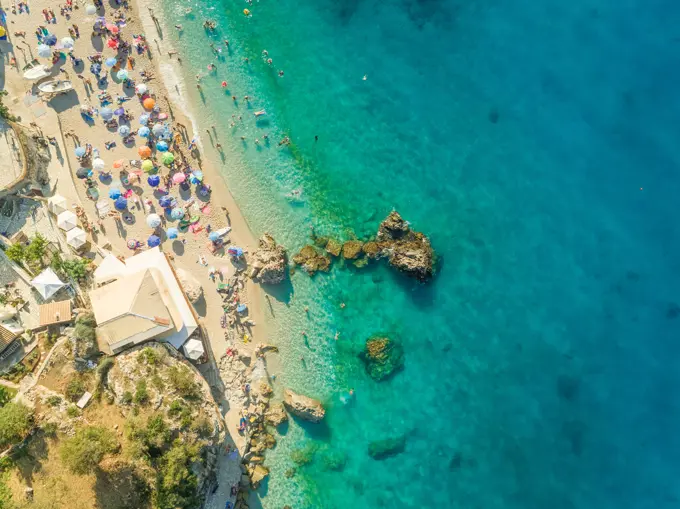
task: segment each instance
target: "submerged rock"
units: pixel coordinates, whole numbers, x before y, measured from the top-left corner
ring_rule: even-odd
[[[396,211],[392,211],[380,225],[376,238],[380,249],[380,256],[387,256],[390,265],[412,277],[425,281],[432,277],[434,270],[434,253],[429,240],[424,234],[411,230],[407,222]]]
[[[313,239],[315,245],[321,248],[325,248],[330,240],[329,237],[323,236],[314,236]]]
[[[379,381],[385,380],[403,367],[404,360],[403,349],[399,343],[386,337],[375,337],[367,339],[364,351],[360,353],[360,357],[364,363],[366,371],[374,380]]]
[[[280,425],[288,420],[288,416],[283,405],[279,403],[276,403],[271,405],[265,414],[264,418],[266,423],[276,427]]]
[[[373,441],[368,444],[368,453],[374,460],[381,460],[401,453],[404,451],[406,442],[406,437],[402,435],[402,436]]]
[[[325,414],[325,410],[321,402],[312,398],[298,394],[289,389],[285,389],[283,404],[288,411],[299,418],[312,422],[320,422],[323,418]]]
[[[293,262],[300,266],[311,276],[312,276],[319,271],[329,272],[331,261],[330,257],[313,246],[311,245],[305,245],[293,258]]]
[[[329,239],[325,247],[326,251],[332,256],[337,257],[339,257],[343,246],[342,245],[341,243],[333,239]]]
[[[355,240],[351,240],[344,243],[342,247],[342,254],[345,259],[353,260],[359,257],[362,252],[363,243],[359,241]]]
[[[286,276],[287,264],[287,256],[285,248],[277,244],[273,237],[266,233],[259,239],[259,246],[253,255],[251,278],[265,284],[277,284],[283,282]]]

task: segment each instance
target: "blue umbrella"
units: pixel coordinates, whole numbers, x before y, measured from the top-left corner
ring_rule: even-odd
[[[119,135],[124,136],[126,136],[130,134],[130,127],[126,125],[121,125],[118,129],[118,131]]]
[[[76,147],[74,152],[75,152],[76,157],[82,157],[85,155],[86,151],[86,150],[84,147],[80,146],[77,147]]]
[[[167,229],[167,237],[170,239],[175,239],[178,237],[179,233],[178,229],[174,227],[172,227]]]
[[[113,112],[110,108],[106,107],[100,110],[100,115],[104,120],[108,120],[112,118],[113,116]]]
[[[239,304],[237,307],[237,312],[242,313],[246,311],[247,310],[247,306],[244,304]]]
[[[114,205],[114,207],[118,210],[125,210],[127,207],[127,201],[124,197],[120,196],[115,200]]]
[[[162,196],[159,200],[159,205],[164,208],[170,207],[172,205],[173,199],[169,196],[165,195],[167,196]]]
[[[147,180],[148,184],[152,187],[157,187],[160,183],[160,177],[157,175],[150,175]]]
[[[183,209],[179,208],[175,208],[171,211],[171,215],[170,213],[172,219],[178,220],[184,217],[185,213]]]
[[[210,232],[209,237],[208,235],[209,240],[214,242],[219,240],[220,238],[220,234],[214,231],[212,232]]]
[[[52,46],[56,45],[57,41],[57,37],[53,34],[50,34],[45,37],[44,37],[42,42],[48,46]]]
[[[145,125],[149,122],[150,118],[151,117],[147,114],[143,114],[139,116],[139,121],[141,125]]]
[[[171,139],[172,137],[172,131],[168,128],[166,127],[164,131],[159,135],[160,138],[167,139]]]
[[[118,107],[114,112],[115,115],[121,116],[125,114],[125,109],[122,107]]]
[[[119,198],[121,195],[121,193],[119,189],[115,188],[111,188],[109,191],[109,198],[114,199],[114,200]]]
[[[156,149],[161,152],[164,152],[168,150],[169,148],[167,142],[163,141],[159,141],[156,145]]]
[[[137,132],[138,135],[145,138],[149,136],[150,132],[149,128],[145,126],[143,126],[139,128]]]
[[[104,62],[107,67],[111,68],[116,65],[117,61],[118,60],[114,57],[109,57]]]
[[[97,63],[95,63],[90,66],[90,71],[91,73],[96,75],[100,74],[101,70],[101,65]]]
[[[203,177],[203,172],[200,170],[193,170],[191,174],[192,177],[199,181],[202,181]]]
[[[155,235],[152,235],[148,238],[147,243],[149,247],[156,247],[156,246],[160,245],[161,241],[159,237]]]

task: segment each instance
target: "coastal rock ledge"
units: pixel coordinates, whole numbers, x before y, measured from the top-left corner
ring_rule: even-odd
[[[298,394],[289,389],[285,389],[283,404],[290,413],[304,420],[317,423],[321,421],[325,415],[325,410],[321,402],[312,398]]]
[[[253,256],[251,278],[265,284],[278,284],[284,281],[286,275],[287,265],[287,256],[285,248],[277,244],[273,237],[266,232],[259,240],[259,246]]]
[[[433,276],[434,268],[434,253],[429,240],[424,234],[411,230],[408,222],[403,219],[398,212],[393,210],[380,224],[376,238],[377,243],[380,249],[380,256],[386,256],[392,266],[410,276],[422,281],[427,281]]]

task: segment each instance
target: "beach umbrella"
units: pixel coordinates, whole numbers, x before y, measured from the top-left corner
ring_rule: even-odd
[[[148,239],[147,242],[148,246],[154,248],[152,247],[156,247],[160,245],[161,241],[159,237],[155,235],[151,235]]]
[[[174,227],[170,227],[172,228],[168,228],[167,233],[167,237],[170,239],[175,239],[178,237],[179,233],[178,229]]]
[[[114,161],[113,165],[112,165],[114,169],[118,169],[124,166],[125,162],[125,160],[123,159],[118,160]]]
[[[209,240],[214,242],[219,240],[220,238],[220,234],[214,231],[212,232],[210,232],[209,237],[208,235]]]
[[[138,241],[134,239],[129,239],[127,242],[127,247],[130,249],[136,249],[138,246]]]
[[[144,126],[149,122],[150,118],[151,117],[147,114],[141,114],[139,118],[139,123]]]
[[[43,38],[43,43],[49,46],[55,46],[57,43],[57,39],[56,35],[52,34],[50,34]]]
[[[85,11],[87,15],[93,15],[95,14],[97,10],[95,6],[91,4],[89,4],[85,6]]]
[[[31,285],[39,292],[44,299],[48,299],[53,296],[56,292],[64,286],[64,284],[53,270],[48,267],[35,278],[31,281]]]
[[[152,110],[153,109],[155,105],[155,101],[153,98],[147,97],[143,102],[143,107],[148,110]]]
[[[228,248],[228,254],[230,254],[232,256],[239,257],[243,255],[243,250],[240,248],[235,246],[233,247]]]
[[[121,195],[121,191],[117,188],[111,188],[109,191],[109,198],[114,199],[114,200],[119,198]]]
[[[172,164],[174,161],[174,155],[170,152],[164,152],[162,156],[162,160],[163,164],[168,165]]]
[[[117,49],[119,45],[119,43],[117,40],[113,39],[109,39],[107,42],[107,46],[110,48],[115,49]]]
[[[161,120],[166,120],[168,117],[169,116],[165,113],[161,113],[158,115],[158,119]]]
[[[90,66],[90,71],[92,74],[99,75],[99,74],[101,71],[101,65],[97,63],[95,63]]]
[[[80,179],[84,179],[90,176],[91,176],[91,172],[89,169],[85,168],[79,168],[76,172],[76,176]]]
[[[118,134],[122,136],[126,136],[130,134],[130,127],[127,125],[120,125],[118,129]]]
[[[70,37],[65,37],[61,39],[62,48],[63,47],[67,49],[71,49],[74,47],[74,43],[75,41]]]
[[[6,30],[4,27],[0,26],[0,40],[6,40]]]
[[[64,231],[68,231],[76,227],[78,223],[77,217],[72,211],[66,210],[57,215],[57,226]]]
[[[117,59],[114,57],[110,57],[106,59],[104,63],[106,66],[106,67],[110,68],[114,67],[117,63]]]
[[[111,23],[106,23],[105,28],[113,33],[115,29],[117,32],[118,27],[115,24]]]
[[[135,86],[135,92],[142,95],[146,93],[148,89],[147,85],[142,83],[139,84]]]
[[[159,136],[160,135],[165,131],[165,127],[162,123],[157,123],[152,127],[152,131],[155,136]]]
[[[142,170],[147,173],[151,173],[151,172],[155,173],[155,167],[152,161],[148,159],[142,162],[141,167]]]
[[[176,173],[175,173],[172,178],[173,182],[179,184],[185,181],[186,180],[186,176],[184,173],[180,172]]]
[[[74,150],[76,157],[82,157],[85,155],[86,151],[85,147],[79,146]]]
[[[67,210],[67,200],[63,196],[59,195],[55,195],[48,199],[48,209],[53,213],[57,215]]]
[[[116,75],[117,79],[122,80],[120,81],[125,80],[128,78],[128,74],[127,70],[123,69],[122,69],[118,71]]]
[[[51,56],[52,54],[50,47],[45,44],[40,44],[37,49],[37,52],[38,56],[46,58]]]
[[[163,141],[159,141],[156,145],[156,149],[161,152],[165,152],[168,151],[169,147],[167,142]]]
[[[138,154],[144,159],[149,158],[151,155],[151,149],[147,146],[140,146],[138,149]]]
[[[105,107],[100,110],[100,115],[103,119],[108,121],[109,120],[113,117],[113,112],[110,108],[106,107]]]
[[[202,181],[203,179],[203,175],[202,171],[198,170],[194,170],[191,174],[191,176],[190,181],[195,184]]]
[[[184,217],[185,213],[184,209],[177,207],[179,208],[176,208],[172,209],[171,214],[170,213],[172,219],[177,220],[181,219]]]
[[[146,221],[147,225],[151,228],[157,228],[161,223],[161,219],[159,215],[155,214],[149,214],[146,219]]]
[[[142,137],[146,138],[149,136],[150,132],[149,128],[145,126],[143,126],[138,129],[137,134]]]
[[[79,228],[74,228],[68,232],[66,238],[68,244],[72,247],[77,249],[83,246],[87,241],[87,237],[85,231]]]
[[[118,116],[123,116],[125,113],[125,109],[122,107],[118,107],[114,112],[114,114]]]
[[[100,158],[95,158],[92,164],[92,168],[95,170],[100,171],[104,169],[105,167],[105,162]]]
[[[120,196],[114,201],[114,206],[116,209],[121,211],[126,209],[127,207],[127,201],[124,197]]]
[[[169,196],[165,195],[167,196],[162,196],[159,200],[159,205],[164,208],[170,207],[172,203],[173,199]]]
[[[147,180],[148,184],[152,187],[157,187],[160,183],[160,177],[157,175],[152,175],[147,178]]]

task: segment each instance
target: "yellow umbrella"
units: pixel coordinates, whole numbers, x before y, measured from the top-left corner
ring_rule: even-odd
[[[0,26],[0,37],[2,37],[6,35],[6,31],[4,27]]]
[[[154,170],[154,165],[152,161],[147,159],[142,162],[141,167],[144,172],[148,173]]]

